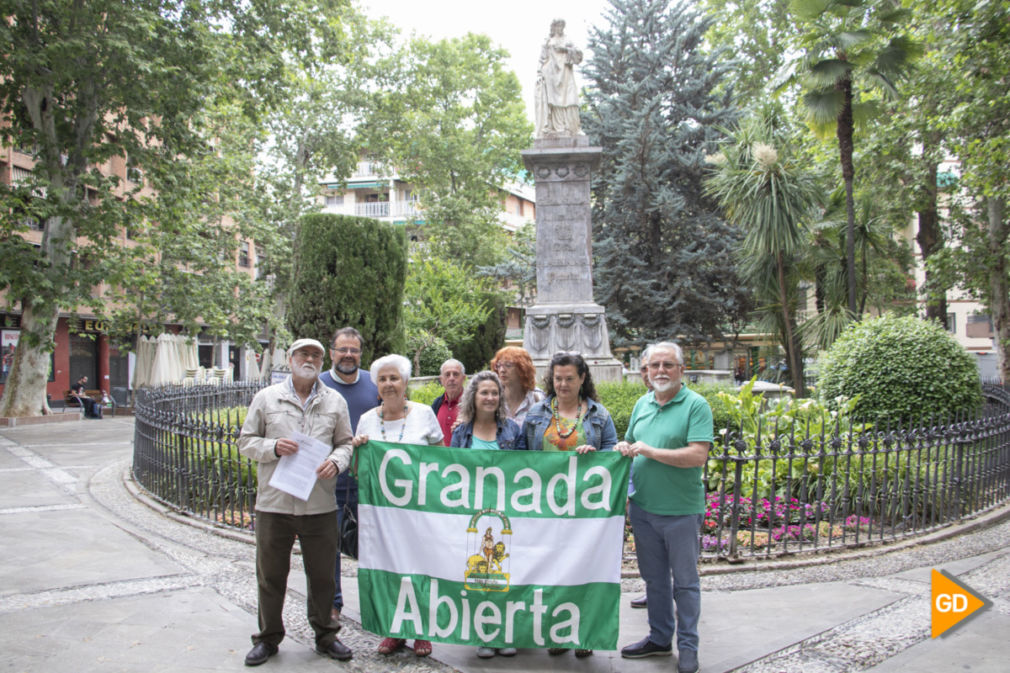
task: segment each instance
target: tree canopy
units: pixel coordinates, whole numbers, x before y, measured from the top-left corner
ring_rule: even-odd
[[[397,168],[402,178],[413,185],[424,211],[425,225],[421,233],[433,252],[472,266],[491,264],[499,260],[505,237],[498,221],[503,197],[499,189],[523,176],[520,152],[531,144],[532,127],[525,114],[518,77],[505,66],[506,51],[493,45],[488,36],[469,34],[464,37],[434,41],[417,37],[383,64],[390,86],[374,93],[367,142],[370,152]]]
[[[45,381],[59,312],[89,306],[97,312],[124,297],[136,301],[134,316],[140,319],[170,319],[192,326],[197,321],[240,338],[266,316],[231,312],[232,305],[269,308],[253,290],[254,284],[234,273],[234,255],[246,222],[228,211],[234,200],[229,180],[252,175],[251,154],[235,150],[223,135],[284,98],[285,72],[290,62],[315,58],[319,45],[329,44],[345,3],[339,1],[252,3],[179,3],[163,0],[64,2],[1,2],[0,43],[7,45],[0,63],[0,113],[11,123],[0,128],[3,143],[32,152],[36,163],[30,177],[0,188],[2,207],[21,216],[3,219],[0,231],[0,277],[10,303],[20,306],[22,334],[0,406],[1,415],[33,415],[46,412]],[[37,247],[23,236],[30,226],[42,230]],[[125,166],[126,180],[98,168]],[[226,124],[219,124],[221,113],[233,118]]]
[[[610,25],[592,30],[589,43],[594,55],[583,71],[588,87],[581,125],[593,144],[603,147],[603,159],[594,179],[593,196],[595,297],[606,307],[609,327],[622,339],[639,340],[682,335],[692,341],[717,336],[743,318],[747,293],[736,274],[734,252],[741,235],[723,219],[715,201],[703,193],[704,159],[738,116],[729,90],[721,87],[729,67],[720,54],[706,51],[703,36],[711,23],[686,4],[640,0],[614,0],[606,16]]]

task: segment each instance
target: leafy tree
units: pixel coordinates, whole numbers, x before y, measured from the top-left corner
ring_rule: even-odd
[[[477,329],[487,320],[491,309],[482,295],[486,289],[466,267],[435,257],[427,259],[416,259],[412,261],[406,282],[405,293],[405,322],[415,371],[421,371],[422,358],[426,350],[435,347],[439,343],[460,345],[468,343],[473,339]]]
[[[909,15],[897,0],[790,0],[790,10],[803,24],[805,32],[798,41],[803,55],[791,65],[791,79],[801,79],[805,92],[802,99],[808,111],[812,127],[822,134],[834,129],[837,138],[842,176],[844,182],[847,219],[846,243],[848,310],[857,316],[855,244],[855,226],[853,142],[856,120],[868,116],[875,105],[874,94],[897,95],[895,81],[905,74],[920,48],[913,40],[901,33]]]
[[[364,129],[369,123],[371,92],[386,85],[382,62],[389,57],[392,29],[384,23],[370,21],[352,7],[341,10],[340,21],[333,24],[334,34],[321,47],[318,59],[290,64],[287,76],[288,99],[264,117],[268,138],[263,145],[257,172],[260,191],[268,197],[259,201],[262,218],[273,223],[279,234],[273,242],[277,247],[268,249],[262,272],[271,278],[280,301],[288,295],[291,259],[290,248],[296,235],[297,224],[303,215],[318,210],[318,186],[323,179],[342,180],[351,175],[363,150]]]
[[[368,364],[374,357],[400,351],[403,345],[403,307],[407,260],[406,238],[402,228],[371,219],[330,214],[310,214],[302,217],[295,246],[293,275],[286,319],[288,328],[294,336],[316,338],[326,345],[337,328],[350,325],[362,333],[362,361]]]
[[[29,184],[0,191],[3,208],[21,209],[43,229],[38,248],[24,242],[24,218],[4,219],[0,239],[0,279],[10,301],[20,305],[22,334],[0,406],[2,415],[31,415],[46,412],[45,379],[59,313],[85,305],[100,308],[116,297],[116,287],[156,287],[149,274],[158,274],[150,245],[175,238],[181,249],[186,240],[214,258],[229,254],[216,202],[220,197],[190,175],[214,166],[204,158],[215,153],[215,136],[202,125],[204,110],[230,98],[247,117],[284,98],[283,75],[292,55],[311,59],[341,3],[321,0],[310,5],[293,0],[264,3],[221,2],[181,4],[164,0],[61,2],[54,0],[27,3],[10,0],[0,3],[0,42],[7,44],[0,66],[0,112],[8,122],[0,130],[4,145],[34,149],[36,162]],[[225,296],[244,304],[243,284],[226,275],[205,278],[218,298],[202,303],[189,291],[162,293],[159,301],[172,300],[169,312],[187,317],[186,307],[208,308]],[[186,278],[173,268],[178,287],[203,288],[190,278],[224,270],[227,265],[206,264]],[[103,175],[97,167],[126,164],[128,180]],[[137,246],[123,240],[125,231],[140,231]],[[203,247],[193,233],[213,239],[214,244]],[[158,226],[159,232],[144,239],[142,228]],[[209,221],[210,233],[192,222]],[[233,317],[226,322],[229,332],[236,324]]]
[[[950,144],[961,165],[961,178],[958,190],[967,199],[952,197],[953,225],[950,232],[951,244],[942,254],[931,260],[931,269],[944,274],[977,297],[988,307],[993,322],[1001,378],[1010,382],[1010,227],[1007,205],[1010,201],[1010,176],[1006,173],[1010,160],[1010,121],[1005,112],[1010,102],[1010,56],[1006,49],[1010,33],[1005,0],[984,0],[980,2],[951,0],[940,4],[942,20],[957,28],[946,35],[944,61],[955,73],[953,90],[944,99],[943,117]]]
[[[708,190],[717,197],[728,218],[746,233],[741,250],[742,272],[755,288],[759,310],[770,317],[786,353],[792,383],[798,397],[805,396],[802,344],[797,329],[796,312],[799,299],[796,264],[806,241],[806,226],[813,217],[820,198],[820,187],[816,178],[792,153],[791,140],[772,113],[748,119],[730,143],[724,144],[722,153],[712,158],[717,169],[708,182]]]
[[[767,98],[773,77],[784,63],[793,34],[794,27],[787,10],[790,0],[705,0],[700,4],[704,9],[705,15],[713,19],[706,33],[706,41],[720,49],[725,49],[734,55],[736,67],[730,69],[726,76],[735,95],[736,102],[745,109],[758,106]]]
[[[480,275],[495,279],[509,291],[512,291],[512,300],[516,305],[525,306],[531,305],[536,294],[536,226],[532,223],[528,223],[516,231],[506,251],[505,259],[497,264],[479,267],[477,271]]]
[[[433,253],[474,266],[497,263],[505,244],[498,218],[501,196],[497,188],[517,179],[523,172],[519,151],[531,144],[532,126],[526,117],[518,78],[505,67],[506,51],[493,46],[488,36],[469,34],[464,37],[437,41],[414,38],[402,53],[397,53],[380,66],[387,71],[390,87],[375,93],[367,141],[370,151],[397,168],[403,178],[415,186],[426,220],[422,233]]]
[[[448,343],[448,347],[455,358],[463,362],[468,372],[475,372],[486,367],[496,352],[503,346],[507,327],[507,306],[502,292],[496,289],[485,288],[478,296],[478,300],[484,303],[488,308],[488,315],[485,321],[477,326],[471,335],[466,335],[466,339]]]
[[[595,297],[607,308],[607,322],[619,337],[633,341],[680,334],[693,341],[714,337],[744,315],[747,292],[736,276],[733,251],[739,241],[739,233],[722,219],[714,201],[703,194],[704,156],[714,151],[720,127],[728,127],[737,116],[728,91],[716,93],[729,68],[719,55],[704,51],[703,36],[712,23],[686,4],[671,5],[667,0],[612,0],[607,27],[591,30],[589,44],[594,56],[583,71],[589,88],[581,124],[593,144],[603,147],[603,157],[594,181],[593,196]]]

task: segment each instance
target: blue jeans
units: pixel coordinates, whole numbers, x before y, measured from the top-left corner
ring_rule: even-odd
[[[347,487],[339,484],[336,488],[337,522],[337,530],[339,531],[342,524],[343,516],[343,506],[348,501],[357,517],[358,493],[357,485],[356,484],[349,490],[349,497]],[[341,554],[339,548],[336,554],[335,573],[335,591],[333,599],[333,608],[342,611],[343,603],[341,584]]]
[[[700,614],[700,581],[697,564],[699,553],[699,536],[703,515],[668,516],[651,514],[631,501],[629,505],[629,513],[634,535],[640,573],[645,581],[648,606],[649,638],[655,645],[669,646],[676,631],[678,650],[690,649],[698,651],[698,625]],[[671,577],[673,585],[671,601]],[[674,614],[674,603],[676,607],[676,620]]]

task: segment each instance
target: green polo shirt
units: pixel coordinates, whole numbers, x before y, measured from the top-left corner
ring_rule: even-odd
[[[713,442],[713,418],[709,403],[700,395],[683,385],[673,399],[660,407],[652,391],[640,398],[634,407],[625,437],[628,442],[642,441],[655,448],[683,448],[690,442]],[[634,491],[630,498],[641,508],[653,514],[664,515],[683,515],[705,513],[705,490],[702,480],[703,468],[678,468],[639,455],[634,458],[632,476]]]

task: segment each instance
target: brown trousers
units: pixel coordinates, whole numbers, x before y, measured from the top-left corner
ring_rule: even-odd
[[[252,636],[253,643],[264,642],[277,646],[285,636],[282,614],[290,568],[290,558],[295,538],[299,538],[307,584],[307,618],[314,632],[317,647],[324,648],[335,639],[338,626],[331,619],[331,608],[335,587],[333,569],[335,564],[338,544],[336,512],[301,516],[257,511],[255,518],[256,558],[258,595],[259,633]]]

